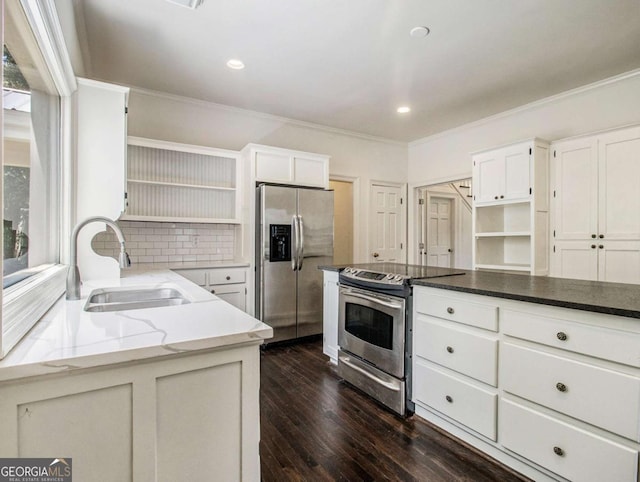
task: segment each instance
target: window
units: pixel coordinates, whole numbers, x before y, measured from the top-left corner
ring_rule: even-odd
[[[35,25],[34,18],[42,19],[42,11],[23,10],[22,2],[5,2],[3,33],[4,38],[2,72],[3,97],[2,102],[2,169],[3,228],[2,233],[3,257],[3,280],[0,358],[6,354],[64,292],[65,269],[59,265],[61,208],[60,198],[61,168],[61,99],[57,85],[50,73],[51,60],[41,53],[51,49],[40,49],[38,31],[31,28],[29,18]]]

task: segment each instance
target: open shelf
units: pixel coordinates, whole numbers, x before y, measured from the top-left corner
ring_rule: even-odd
[[[127,183],[127,196],[128,206],[122,219],[144,221],[218,223],[238,224],[239,216],[238,165],[239,156],[232,152],[200,146],[194,146],[130,137],[128,142]]]
[[[509,204],[486,206],[476,206],[475,211],[475,234],[480,235],[487,233],[519,233],[530,232],[531,228],[531,205],[529,201]]]

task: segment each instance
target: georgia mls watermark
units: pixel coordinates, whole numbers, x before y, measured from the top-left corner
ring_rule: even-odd
[[[0,482],[72,482],[72,458],[0,458]]]

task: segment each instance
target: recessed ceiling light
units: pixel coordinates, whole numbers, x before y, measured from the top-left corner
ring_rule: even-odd
[[[171,3],[172,3],[192,9],[196,9],[197,8],[202,4],[204,0],[166,0]]]
[[[430,32],[430,28],[423,26],[417,26],[419,27],[415,27],[410,30],[410,36],[414,38],[423,38],[427,36]]]
[[[232,69],[239,70],[244,69],[245,67],[244,63],[240,60],[236,59],[231,59],[226,62],[226,66]]]
[[[397,108],[397,112],[401,114],[409,113],[411,111],[410,107],[406,106],[402,106]]]

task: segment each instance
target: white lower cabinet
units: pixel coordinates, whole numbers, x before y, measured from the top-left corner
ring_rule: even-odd
[[[502,399],[500,405],[500,441],[504,447],[561,476],[574,481],[594,482],[613,481],[637,481],[638,451],[619,444],[595,434],[513,402]]]
[[[425,287],[415,286],[414,291],[413,376],[412,399],[416,405],[416,413],[535,480],[616,481],[639,482],[640,424],[640,320]],[[495,313],[495,324],[486,322],[492,319],[491,313]],[[495,326],[495,332],[485,328]]]
[[[414,365],[414,397],[416,402],[425,404],[430,407],[486,437],[495,441],[496,437],[497,394],[456,376],[449,374],[422,361],[418,360]]]
[[[74,373],[0,383],[0,453],[4,457],[46,457],[65,456],[73,459],[73,479],[86,482],[119,481],[163,481],[192,480],[260,481],[259,442],[259,343],[193,354],[166,355],[143,363],[123,364],[95,369],[78,370]]]
[[[338,324],[339,302],[339,273],[336,271],[325,270],[323,276],[323,353],[328,356],[333,363],[337,364],[338,350]]]
[[[219,267],[205,269],[201,268],[195,269],[185,269],[175,270],[175,272],[207,290],[221,299],[246,312],[247,287],[246,282],[247,275],[246,268],[242,267]]]

